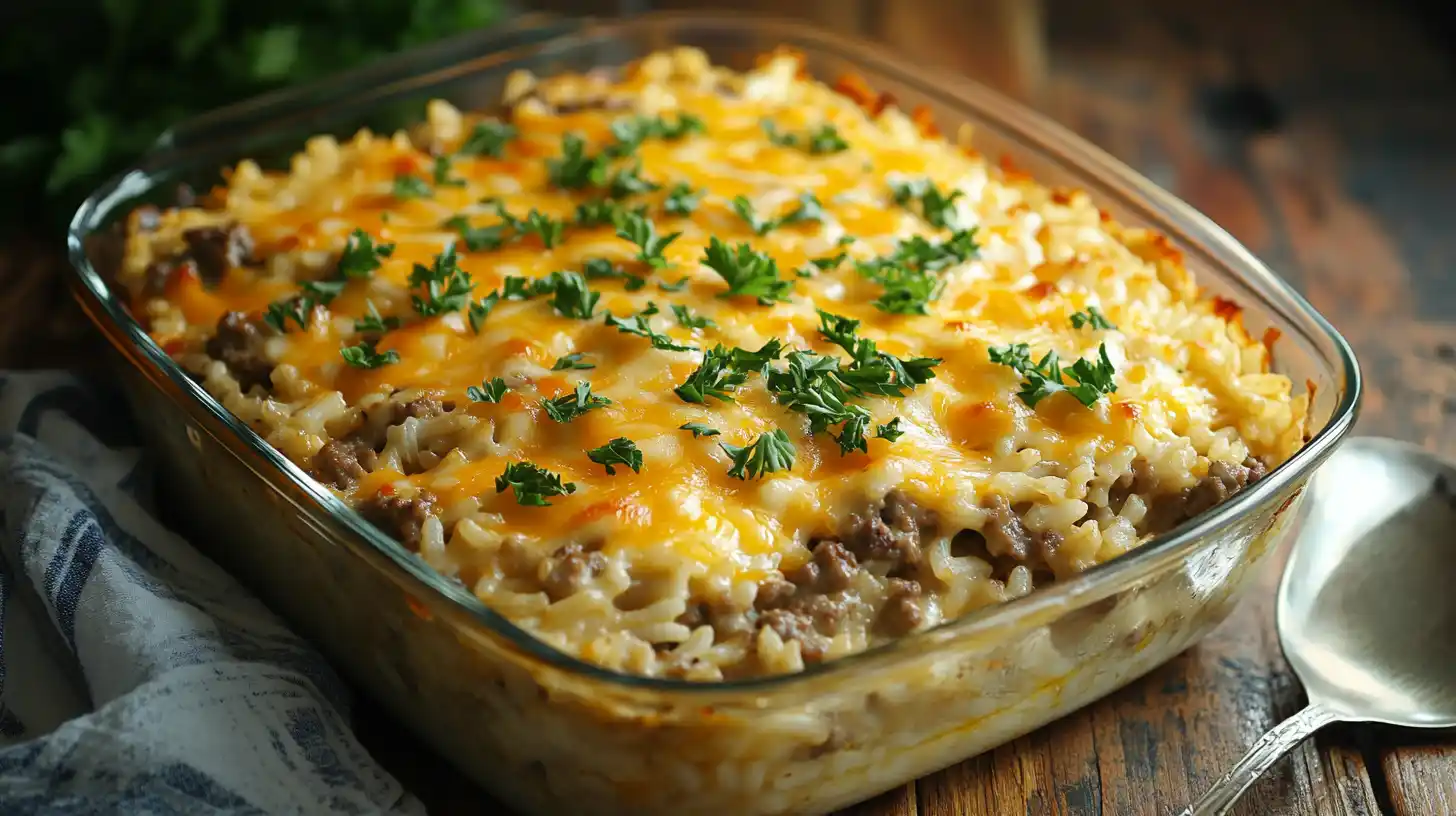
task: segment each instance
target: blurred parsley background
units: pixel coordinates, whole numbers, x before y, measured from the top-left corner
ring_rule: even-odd
[[[506,0],[86,0],[79,2],[0,0],[0,75],[11,90],[0,127],[0,232],[22,225],[58,231],[78,203],[97,183],[135,159],[168,126],[201,112],[283,86],[314,79],[402,49],[497,22],[506,16]]]

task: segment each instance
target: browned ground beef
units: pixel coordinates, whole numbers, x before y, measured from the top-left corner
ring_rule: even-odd
[[[551,601],[556,601],[574,594],[579,591],[584,583],[599,574],[606,566],[606,560],[602,553],[594,549],[589,549],[581,544],[573,542],[558,549],[547,561],[546,571],[542,583]]]
[[[392,406],[391,424],[399,424],[408,418],[427,419],[454,409],[454,403],[450,401],[442,401],[435,396],[425,395],[408,401],[396,403]]]
[[[827,593],[840,591],[848,587],[859,567],[856,557],[837,540],[823,539],[814,544],[811,560],[786,574],[786,578],[794,584],[807,589]]]
[[[882,631],[891,636],[900,636],[918,628],[924,620],[924,614],[919,602],[923,590],[918,582],[891,578],[888,596],[878,615],[878,624]]]
[[[358,437],[353,436],[327,442],[313,459],[314,473],[320,481],[341,490],[352,489],[364,475],[375,466],[377,455],[371,446]]]
[[[1053,532],[1041,533],[1029,531],[1022,522],[1022,514],[1016,512],[1004,496],[995,495],[990,498],[987,521],[980,532],[984,536],[988,553],[994,557],[1008,557],[1020,562],[1032,560],[1045,563],[1053,556],[1062,542],[1062,535]]]
[[[241,266],[253,261],[254,242],[246,226],[234,224],[226,227],[202,227],[184,231],[182,236],[188,248],[187,254],[196,264],[203,283],[208,286],[213,286],[220,282],[230,267]]]
[[[256,385],[267,389],[271,383],[272,362],[266,356],[264,348],[266,338],[258,323],[242,312],[228,312],[219,320],[215,334],[206,344],[206,350],[209,356],[225,363],[229,370],[238,381],[242,390],[246,392]]]
[[[397,496],[376,495],[359,505],[358,509],[365,519],[387,533],[392,535],[412,550],[417,550],[423,525],[435,509],[436,499],[434,495],[422,490],[416,497],[407,499]]]
[[[1140,534],[1156,534],[1165,532],[1227,500],[1267,474],[1267,465],[1255,457],[1248,457],[1239,466],[1216,461],[1210,465],[1207,475],[1194,486],[1175,493],[1159,495],[1151,501],[1148,512],[1137,527]],[[1132,490],[1146,488],[1140,477],[1134,477]]]
[[[902,493],[891,490],[880,509],[871,508],[866,512],[853,518],[844,537],[844,543],[860,562],[879,561],[888,563],[890,574],[913,574],[923,562],[924,556],[921,547],[922,527],[933,528],[936,522],[933,513],[920,509]]]

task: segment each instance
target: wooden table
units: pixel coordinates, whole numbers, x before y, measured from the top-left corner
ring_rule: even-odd
[[[1041,10],[1042,37],[1028,39],[1020,16],[1011,22],[1030,55],[967,54],[976,15],[948,12],[940,0],[897,0],[893,3],[809,3],[802,12],[840,28],[869,31],[932,62],[982,74],[1013,66],[997,80],[1209,214],[1299,287],[1355,344],[1370,384],[1359,432],[1406,438],[1456,458],[1456,242],[1448,234],[1456,209],[1456,65],[1423,39],[1419,25],[1386,8],[1306,0],[1284,3],[1047,0]],[[1274,723],[1301,707],[1304,695],[1281,657],[1272,626],[1273,571],[1233,617],[1203,643],[1129,688],[1031,735],[851,809],[855,814],[1169,814],[1186,804]],[[1276,767],[1239,805],[1241,814],[1456,814],[1456,739],[1352,726],[1329,729]],[[0,366],[87,365],[92,342],[58,283],[59,257],[39,238],[15,242],[0,257]],[[491,802],[361,701],[357,720],[364,742],[438,814],[494,812]]]

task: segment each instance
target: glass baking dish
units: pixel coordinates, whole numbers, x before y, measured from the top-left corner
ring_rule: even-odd
[[[1303,486],[1355,421],[1361,378],[1347,343],[1300,296],[1209,220],[1068,132],[962,78],[923,72],[869,44],[790,23],[723,15],[669,14],[616,22],[532,21],[422,49],[332,81],[229,108],[171,131],[140,163],[96,192],[76,213],[69,236],[75,294],[121,361],[114,367],[160,467],[175,522],[206,552],[249,584],[355,680],[450,761],[515,808],[538,813],[821,813],[861,799],[1011,740],[1116,689],[1179,653],[1219,623],[1293,525]],[[1311,391],[1310,437],[1304,449],[1266,478],[1190,524],[1078,577],[902,640],[792,675],[706,685],[613,673],[557,652],[518,628],[364,521],[224,409],[152,342],[107,285],[110,228],[136,204],[163,200],[179,182],[204,189],[218,179],[218,168],[248,156],[277,163],[317,132],[346,136],[362,125],[385,130],[421,116],[426,99],[442,97],[465,109],[496,105],[507,73],[524,67],[539,75],[616,66],[674,44],[700,47],[715,62],[746,69],[759,54],[786,45],[804,53],[810,73],[827,81],[851,70],[907,108],[925,104],[948,133],[965,121],[974,124],[978,149],[992,158],[1005,154],[1044,183],[1085,188],[1115,219],[1164,232],[1208,292],[1240,303],[1251,335],[1278,330],[1275,368]]]

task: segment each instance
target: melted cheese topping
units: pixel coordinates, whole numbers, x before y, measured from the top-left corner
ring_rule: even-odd
[[[1305,407],[1225,302],[1202,299],[1174,249],[1158,235],[1114,224],[1078,190],[1051,190],[938,135],[923,119],[865,99],[852,81],[835,90],[800,76],[798,60],[779,54],[744,75],[708,67],[698,51],[656,54],[620,74],[512,79],[509,121],[517,131],[500,157],[458,156],[449,163],[450,185],[432,183],[435,155],[452,155],[483,117],[432,102],[427,123],[411,134],[311,140],[286,172],[266,172],[246,160],[212,193],[207,210],[168,210],[153,229],[134,228],[123,276],[155,338],[305,468],[325,443],[365,426],[370,408],[400,391],[435,395],[457,405],[437,437],[390,458],[345,495],[357,502],[379,493],[433,492],[446,525],[469,523],[473,541],[510,537],[549,549],[590,534],[635,563],[686,574],[696,595],[787,570],[809,558],[806,544],[894,488],[937,513],[944,531],[981,528],[991,493],[1028,506],[1028,527],[1061,530],[1069,542],[1050,568],[1067,575],[1136,545],[1139,536],[1104,508],[1109,487],[1140,455],[1164,492],[1191,487],[1218,461],[1284,460],[1300,445]],[[877,425],[899,417],[905,435],[845,454],[827,433],[811,434],[807,417],[779,405],[755,373],[730,402],[687,403],[674,393],[715,343],[755,350],[770,340],[849,360],[819,334],[819,309],[861,321],[860,333],[894,356],[940,358],[932,379],[902,397],[861,398]],[[676,140],[649,137],[615,169],[640,160],[641,176],[662,186],[623,201],[645,207],[659,234],[677,233],[659,270],[636,260],[638,248],[608,228],[571,225],[578,204],[601,194],[554,188],[547,169],[567,134],[580,134],[593,156],[615,141],[610,126],[626,115],[677,117],[684,112],[703,120],[704,130]],[[276,366],[271,395],[243,395],[202,351],[220,318],[235,311],[256,315],[309,279],[333,279],[339,251],[356,228],[395,248],[370,279],[354,280],[303,329],[269,333],[266,350]],[[462,310],[422,319],[412,305],[411,273],[453,242],[478,300],[513,275],[536,279],[604,257],[648,284],[632,292],[621,279],[591,280],[601,299],[590,320],[563,317],[543,297],[499,303],[476,333]],[[920,179],[959,193],[952,217],[975,234],[979,254],[935,273],[945,287],[926,315],[888,314],[871,305],[883,288],[855,270],[915,235],[942,242],[951,234],[893,199],[893,185]],[[1116,391],[1087,408],[1064,392],[1029,407],[1017,396],[1023,377],[990,359],[990,348],[1027,343],[1035,360],[1053,349],[1066,363],[1105,350],[1115,369]],[[182,250],[184,229],[236,223],[248,227],[262,264],[233,267],[211,288],[184,266],[160,296],[144,291],[149,266]],[[750,297],[725,297],[727,284],[702,261],[713,236],[768,252],[793,286],[787,301],[763,306]],[[548,248],[533,234],[491,251],[470,252],[445,220],[462,215],[478,228],[501,221],[486,198],[521,219],[531,210],[568,222],[561,243]],[[792,468],[747,481],[729,476],[731,458],[718,443],[745,445],[779,427],[797,449]],[[524,507],[494,485],[508,462],[533,462],[577,486],[547,507]],[[369,304],[403,324],[378,341],[398,362],[369,370],[346,365],[339,349],[361,341],[354,324]],[[756,234],[731,205],[743,195],[761,217],[782,216],[807,192],[821,202],[826,217]],[[568,393],[581,379],[612,403],[564,424],[546,418],[540,402]],[[668,351],[605,324],[602,312],[626,318],[654,305],[652,329],[695,351]],[[767,138],[762,122],[797,135],[832,125],[849,149],[819,154]],[[640,474],[619,465],[611,476],[585,453],[619,436],[634,440],[644,455]],[[439,567],[476,581],[496,555],[452,543],[448,552],[425,553]],[[667,189],[680,183],[704,193],[691,215],[665,213]],[[511,390],[498,404],[471,402],[466,389],[502,376]],[[432,194],[401,200],[392,190],[403,173],[423,179]],[[1096,306],[1117,329],[1074,328],[1072,315]],[[679,325],[668,305],[684,305],[715,324],[698,330]],[[847,261],[802,279],[793,270],[841,251]],[[594,369],[552,371],[554,360],[575,352]],[[722,433],[700,439],[679,428],[692,421]]]

